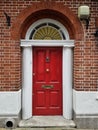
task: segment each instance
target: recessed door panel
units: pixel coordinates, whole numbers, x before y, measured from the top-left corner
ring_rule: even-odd
[[[59,58],[57,58],[58,54],[58,51],[56,50],[52,50],[50,54],[51,61],[50,68],[50,77],[51,75],[50,80],[53,81],[59,81],[59,73],[57,67],[59,64]],[[58,69],[60,67],[59,65]],[[60,69],[60,71],[61,71],[61,70]]]
[[[40,82],[40,81],[44,81],[45,79],[45,71],[44,73],[45,69],[44,70],[45,66],[45,61],[44,63],[45,59],[45,52],[41,50],[36,52],[37,53],[36,56],[37,54],[36,59],[37,57],[36,63],[37,67],[36,65],[37,71],[37,79],[36,80]]]
[[[36,96],[36,107],[38,107],[38,109],[44,107],[46,103],[46,96],[45,91],[37,91]]]
[[[59,91],[51,91],[50,94],[50,105],[49,103],[50,107],[54,108],[52,107],[56,108],[54,107],[59,107],[59,101],[58,103],[59,99],[60,94],[59,96]]]

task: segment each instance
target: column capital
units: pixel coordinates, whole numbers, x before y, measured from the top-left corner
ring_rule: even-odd
[[[66,48],[64,47],[69,48],[73,48],[74,46],[74,44],[70,45],[65,45],[62,47]]]

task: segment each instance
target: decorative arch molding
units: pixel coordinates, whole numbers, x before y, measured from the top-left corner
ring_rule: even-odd
[[[25,9],[17,16],[17,20],[15,20],[11,29],[12,38],[15,40],[19,40],[24,38],[26,32],[30,25],[37,20],[43,18],[49,18],[47,17],[58,20],[59,21],[65,26],[66,26],[67,29],[69,33],[71,39],[80,40],[84,39],[83,38],[83,29],[81,24],[78,18],[71,10],[70,8],[62,3],[59,3],[47,1],[47,2],[42,1],[40,2],[34,2],[33,5],[30,6]]]
[[[30,35],[32,34],[32,30],[34,32],[38,32],[36,31],[40,28],[42,28],[42,26],[47,27],[50,27],[48,26],[55,28],[53,29],[57,30],[56,35],[57,33],[57,32],[61,35],[61,39],[57,39],[60,40],[66,40],[64,39],[69,40],[70,39],[69,36],[69,34],[67,30],[61,23],[57,21],[52,19],[46,18],[47,19],[42,19],[37,21],[30,26],[27,31],[25,37],[26,40],[30,40]],[[49,30],[48,35],[50,31],[51,34],[51,30],[48,28]],[[52,31],[52,35],[53,37],[53,33]],[[45,34],[46,36],[46,31]],[[33,38],[32,40],[34,40]],[[38,40],[37,38],[36,40]],[[40,38],[39,40],[41,40]],[[46,40],[45,38],[44,40]],[[55,40],[57,40],[56,38]]]

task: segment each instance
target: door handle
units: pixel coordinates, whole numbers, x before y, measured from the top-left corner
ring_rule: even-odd
[[[55,87],[52,85],[42,85],[42,88],[47,89],[51,89]]]

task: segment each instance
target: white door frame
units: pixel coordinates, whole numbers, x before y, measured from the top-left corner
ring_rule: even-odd
[[[32,113],[32,105],[33,95],[32,97],[33,77],[33,46],[43,46],[48,47],[48,46],[52,47],[53,46],[63,47],[63,51],[62,68],[62,80],[63,100],[63,114],[64,118],[68,119],[72,119],[72,87],[73,69],[73,54],[74,40],[21,40],[21,44],[20,45],[23,49],[23,58],[22,67],[22,117],[23,119],[27,119],[33,116]]]

